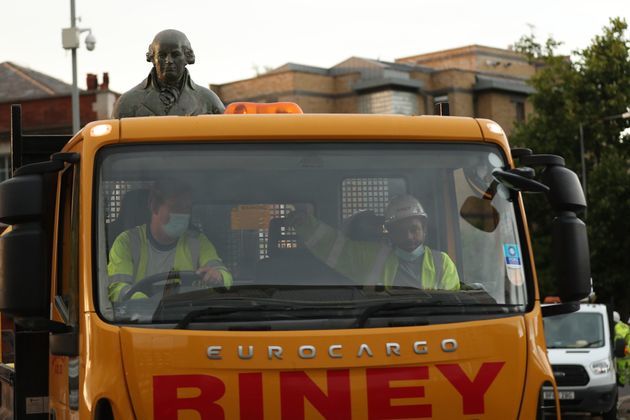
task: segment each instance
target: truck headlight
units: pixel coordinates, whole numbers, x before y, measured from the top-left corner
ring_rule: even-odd
[[[602,360],[591,363],[590,367],[592,372],[595,374],[603,374],[608,373],[611,369],[611,364],[610,360],[606,359]]]

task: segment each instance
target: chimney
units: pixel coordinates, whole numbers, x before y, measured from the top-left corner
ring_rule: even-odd
[[[98,86],[98,84],[97,75],[89,73],[88,73],[86,78],[87,90],[96,90]]]
[[[104,72],[103,74],[102,83],[99,88],[101,90],[108,90],[109,88],[109,77],[108,72]]]

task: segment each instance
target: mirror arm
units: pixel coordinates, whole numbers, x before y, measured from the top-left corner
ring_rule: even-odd
[[[497,167],[492,173],[493,177],[499,182],[508,188],[516,191],[525,192],[542,192],[547,193],[551,190],[548,186],[530,177],[532,175],[532,171],[523,169],[525,168],[509,169],[505,170]]]

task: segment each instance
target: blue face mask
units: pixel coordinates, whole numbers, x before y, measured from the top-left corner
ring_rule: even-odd
[[[163,225],[163,230],[169,237],[174,238],[178,238],[184,234],[188,229],[190,221],[190,214],[170,213],[169,222]]]
[[[399,248],[395,248],[395,253],[397,257],[405,261],[410,262],[415,260],[423,256],[425,249],[423,243],[417,247],[417,248],[410,252]]]

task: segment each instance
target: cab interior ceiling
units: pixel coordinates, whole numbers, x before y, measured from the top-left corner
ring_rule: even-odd
[[[172,171],[169,175],[188,182],[193,191],[193,203],[239,203],[243,204],[254,203],[308,203],[336,201],[340,193],[342,183],[345,179],[362,178],[387,178],[404,180],[407,193],[424,196],[428,185],[440,180],[445,176],[444,170],[402,170],[398,168],[394,171],[363,170],[362,172],[334,170],[311,172],[284,170],[269,171],[239,170],[205,171],[203,176],[193,171]],[[105,179],[109,181],[152,181],[164,177],[165,171],[150,171],[117,173],[118,177]]]
[[[467,159],[461,155],[454,157],[443,154],[439,155],[434,153],[426,154],[419,152],[408,154],[397,153],[391,156],[382,155],[334,156],[325,156],[311,155],[297,156],[293,154],[286,156],[279,156],[275,154],[268,156],[261,154],[254,156],[228,155],[221,153],[214,156],[193,156],[188,153],[180,156],[177,154],[166,156],[136,157],[122,157],[111,162],[108,166],[112,171],[124,170],[130,167],[140,171],[151,171],[158,167],[164,170],[181,170],[182,162],[186,162],[186,168],[191,170],[206,171],[210,168],[214,170],[222,170],[255,168],[260,171],[292,170],[294,171],[333,170],[341,168],[351,170],[365,170],[366,166],[370,168],[385,170],[392,168],[411,169],[419,167],[428,168],[459,168],[468,163],[470,167],[476,165],[474,159]]]
[[[456,168],[480,165],[480,153],[501,153],[496,146],[459,144],[457,146],[405,144],[372,145],[368,148],[363,145],[352,145],[328,144],[316,145],[310,144],[285,146],[271,145],[264,147],[249,145],[204,145],[196,146],[185,145],[177,147],[125,146],[112,147],[111,151],[120,150],[126,153],[110,154],[107,161],[107,168],[112,171],[125,170],[131,167],[139,171],[153,171],[157,168],[175,171],[180,170],[184,161],[187,170],[205,171],[209,169],[222,170],[255,168],[261,170],[321,170],[342,169],[353,170],[378,169],[387,170],[393,168],[407,169],[424,168]]]

